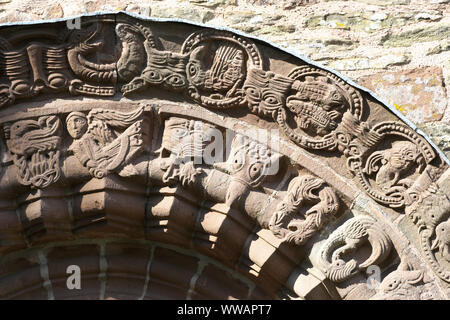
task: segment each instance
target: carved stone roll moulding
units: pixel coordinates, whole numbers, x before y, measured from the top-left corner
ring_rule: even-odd
[[[203,253],[242,273],[273,298],[288,289],[290,296],[306,298],[325,289],[329,298],[349,298],[357,291],[360,298],[406,298],[402,294],[389,292],[391,280],[411,290],[411,297],[440,299],[448,295],[448,191],[441,182],[448,165],[427,140],[397,118],[371,96],[333,73],[307,63],[257,40],[233,33],[185,24],[139,20],[118,14],[82,18],[82,29],[68,30],[63,22],[37,29],[14,26],[1,28],[0,123],[2,130],[0,179],[1,209],[15,227],[0,230],[6,243],[1,250],[8,258],[8,252],[58,240],[126,237],[166,242]],[[374,266],[380,267],[385,279],[376,290],[364,288],[363,275]],[[360,198],[370,205],[361,215],[353,213],[354,203]],[[264,140],[251,134],[258,131],[280,131],[280,135]],[[133,209],[120,211],[122,197]],[[404,253],[412,244],[422,255]],[[52,234],[59,224],[68,226],[57,236]],[[52,208],[61,208],[65,215],[52,214]],[[415,259],[426,261],[426,266],[410,262]],[[305,293],[306,283],[317,283]],[[438,193],[443,204],[435,208]],[[431,218],[423,207],[429,205]]]

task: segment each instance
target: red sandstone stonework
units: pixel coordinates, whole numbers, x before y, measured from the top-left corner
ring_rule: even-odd
[[[333,73],[313,66],[265,43],[230,32],[176,22],[146,21],[121,14],[81,17],[78,28],[68,28],[65,21],[35,26],[5,26],[0,29],[2,73],[0,80],[0,240],[0,297],[9,299],[447,299],[449,285],[448,229],[450,184],[447,160],[421,135],[397,118],[385,105]],[[429,96],[427,86],[417,86],[418,103]],[[366,278],[375,269],[379,277],[373,284]],[[80,289],[70,275],[80,271]],[[406,83],[419,80],[412,75]]]

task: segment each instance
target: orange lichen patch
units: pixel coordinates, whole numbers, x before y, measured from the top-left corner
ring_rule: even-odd
[[[403,106],[396,103],[393,104],[396,109],[401,112],[405,115],[407,114],[407,112]]]

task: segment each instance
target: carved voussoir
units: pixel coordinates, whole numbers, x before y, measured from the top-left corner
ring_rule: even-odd
[[[308,298],[443,299],[448,292],[450,261],[449,173],[445,157],[417,131],[405,124],[372,95],[334,73],[299,59],[260,40],[227,31],[172,21],[143,20],[120,13],[80,18],[80,28],[69,28],[61,21],[34,26],[0,26],[0,219],[0,253],[5,253],[5,263],[19,255],[40,263],[40,270],[46,270],[46,251],[57,243],[85,241],[99,252],[101,281],[112,278],[117,270],[105,247],[109,240],[126,241],[131,246],[147,246],[141,286],[159,296],[154,274],[175,266],[183,285],[169,283],[168,288],[187,288],[181,297],[200,297],[204,279],[214,267],[228,268],[241,291],[253,296]],[[370,287],[366,281],[368,273],[379,267],[379,286]],[[174,257],[185,256],[180,263],[160,252],[173,250]],[[53,279],[45,279],[45,292],[52,292]],[[162,265],[154,264],[161,253],[169,261]],[[33,250],[40,251],[39,259],[27,256]],[[0,285],[9,278],[0,271]]]
[[[298,245],[302,245],[310,238],[321,229],[326,220],[337,212],[339,207],[339,200],[335,193],[323,180],[313,176],[307,175],[296,177],[290,182],[286,196],[279,204],[277,210],[272,217],[269,226],[276,236],[281,238],[286,242]],[[300,214],[300,210],[305,206],[309,208],[304,214]]]
[[[40,93],[55,93],[67,91],[74,95],[82,94],[87,95],[110,96],[116,94],[114,85],[117,80],[116,69],[116,63],[112,61],[108,63],[97,63],[89,60],[88,56],[101,51],[105,45],[102,36],[103,22],[97,23],[89,23],[79,30],[63,31],[55,37],[53,44],[49,44],[45,37],[23,47],[16,48],[8,39],[3,39],[3,45],[0,49],[5,68],[1,83],[1,94],[0,107],[14,103],[17,99],[30,98]]]
[[[44,116],[34,120],[22,120],[9,124],[4,125],[4,133],[6,140],[6,144],[11,154],[17,171],[17,177],[20,183],[27,186],[29,185],[36,188],[44,188],[57,181],[60,176],[60,169],[59,160],[60,152],[59,148],[60,144],[61,120],[56,116]]]
[[[406,213],[416,226],[420,240],[421,249],[427,261],[431,266],[434,272],[445,282],[450,283],[450,256],[449,252],[450,244],[450,193],[449,172],[446,172],[436,183],[431,185],[419,195],[419,200],[406,208]]]
[[[434,300],[441,299],[441,294],[431,279],[426,274],[424,269],[411,263],[407,257],[402,257],[402,259],[396,270],[395,270],[388,274],[376,288],[376,294],[369,299],[373,300]]]
[[[374,218],[367,216],[357,216],[347,221],[333,232],[321,247],[320,254],[320,260],[326,274],[329,279],[335,282],[341,282],[350,278],[350,277],[372,265],[380,264],[389,254],[392,247],[391,240],[382,227]],[[362,262],[352,258],[345,262],[344,257],[349,257],[349,253],[354,253],[366,243],[370,243],[371,251],[370,256]]]
[[[98,178],[102,178],[111,172],[117,172],[121,175],[121,171],[132,165],[130,161],[145,149],[144,143],[148,128],[145,127],[143,121],[143,108],[142,107],[130,112],[125,112],[103,109],[94,109],[89,112],[87,116],[83,113],[79,112],[73,112],[68,115],[66,119],[67,131],[74,140],[70,148],[83,166],[89,169],[90,174],[94,177]]]
[[[415,200],[409,196],[428,187],[419,182],[419,177],[425,173],[425,169],[435,157],[434,151],[426,141],[415,132],[403,124],[396,122],[383,122],[370,129],[374,138],[371,142],[366,140],[366,145],[358,141],[365,138],[363,136],[347,146],[348,167],[357,177],[367,194],[380,203],[395,208],[402,207]]]

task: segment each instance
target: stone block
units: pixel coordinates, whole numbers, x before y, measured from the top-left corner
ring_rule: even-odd
[[[445,88],[443,84],[442,68],[434,67],[424,67],[395,72],[388,72],[380,73],[360,78],[358,82],[369,89],[392,105],[410,120],[414,123],[418,124],[430,121],[436,121],[441,119],[447,106],[447,98]]]

